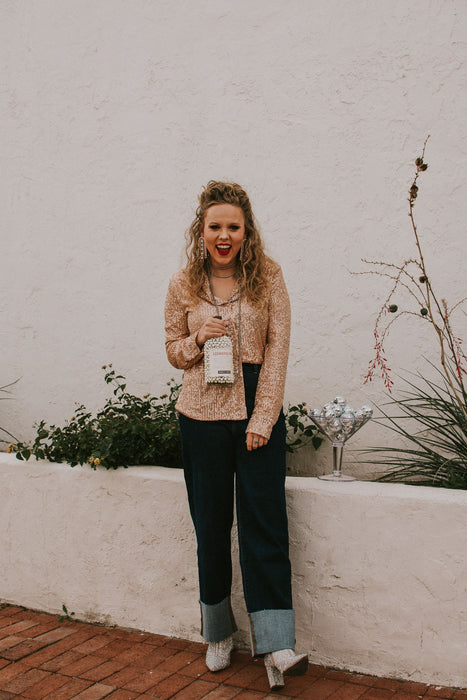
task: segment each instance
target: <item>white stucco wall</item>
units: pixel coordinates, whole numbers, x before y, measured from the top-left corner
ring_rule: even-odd
[[[336,483],[297,477],[287,479],[287,488],[297,648],[308,652],[312,662],[372,674],[467,688],[467,606],[465,542],[467,492],[366,482]],[[138,467],[109,471],[32,461],[20,465],[12,455],[0,455],[0,572],[0,600],[58,613],[63,603],[80,618],[198,640],[199,616],[195,544],[181,471],[154,467]],[[237,548],[234,544],[235,562],[233,605],[239,627],[238,642],[246,643],[248,626],[241,588]]]
[[[75,400],[95,410],[106,392],[100,367],[109,361],[127,377],[130,391],[161,393],[168,378],[177,374],[166,361],[163,345],[163,301],[169,277],[182,264],[183,233],[191,221],[199,190],[211,177],[237,180],[248,189],[270,253],[282,264],[292,299],[294,321],[286,399],[321,405],[339,392],[356,405],[382,401],[382,383],[361,387],[372,349],[372,327],[388,288],[384,280],[350,276],[350,270],[362,270],[361,257],[398,262],[415,255],[407,214],[407,191],[413,176],[413,162],[430,132],[426,159],[431,167],[423,176],[416,208],[431,278],[440,295],[454,301],[465,295],[466,149],[466,52],[467,6],[463,0],[414,0],[410,3],[391,0],[251,1],[93,0],[4,0],[0,1],[1,129],[3,160],[0,302],[1,384],[20,377],[13,402],[0,401],[0,423],[22,439],[31,437],[34,420],[60,422],[72,414]],[[422,354],[434,359],[434,345],[426,328],[411,318],[396,327],[386,347],[393,369],[425,369]],[[352,440],[355,446],[379,441],[375,422]],[[466,336],[465,314],[453,319],[458,334]],[[330,452],[320,458],[329,464]]]

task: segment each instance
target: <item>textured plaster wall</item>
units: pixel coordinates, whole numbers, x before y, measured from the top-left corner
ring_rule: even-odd
[[[467,686],[465,517],[467,492],[360,482],[336,484],[298,476],[287,481],[297,648],[308,652],[313,662],[367,673],[463,687]],[[6,537],[0,552],[0,600],[58,613],[63,603],[79,618],[199,640],[199,617],[195,545],[181,470],[147,467],[108,471],[31,461],[20,467],[12,455],[0,455],[0,530]],[[243,645],[249,637],[237,562],[232,603],[239,626],[238,640]]]
[[[380,278],[353,277],[349,272],[363,269],[361,257],[398,262],[415,255],[407,214],[407,190],[413,176],[413,164],[427,134],[431,134],[417,208],[428,268],[435,287],[453,302],[465,295],[466,149],[466,52],[467,6],[463,0],[358,0],[300,1],[256,0],[177,2],[165,0],[0,0],[1,138],[3,159],[0,301],[1,384],[21,377],[11,402],[0,401],[0,423],[21,439],[31,437],[35,419],[59,422],[72,415],[75,401],[97,409],[106,393],[100,366],[111,361],[128,378],[130,391],[161,393],[168,378],[177,374],[166,361],[163,345],[163,301],[169,277],[183,262],[183,234],[192,219],[198,193],[209,178],[234,179],[248,188],[271,255],[281,262],[291,295],[294,319],[286,399],[321,405],[339,392],[357,405],[382,401],[382,384],[361,386],[372,349],[372,327],[389,286]],[[436,357],[427,327],[408,316],[393,332],[387,348],[393,369],[425,370],[423,356]],[[354,446],[377,442],[380,437],[375,422],[353,439]],[[459,310],[454,324],[459,335],[466,335],[465,315]],[[330,451],[321,451],[322,468],[329,467]],[[410,308],[408,298],[399,300],[401,307]]]

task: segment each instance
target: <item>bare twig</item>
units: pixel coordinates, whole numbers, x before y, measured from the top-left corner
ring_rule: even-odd
[[[451,315],[467,298],[466,296],[449,308],[444,298],[439,302],[431,283],[426,266],[419,234],[414,216],[414,208],[418,193],[418,179],[421,173],[427,170],[428,166],[424,161],[425,152],[429,135],[423,144],[422,155],[415,160],[416,172],[409,190],[409,216],[418,254],[418,258],[406,260],[399,265],[382,261],[362,260],[367,264],[373,266],[375,269],[355,274],[374,274],[391,279],[393,283],[392,287],[376,318],[374,333],[375,341],[375,356],[371,359],[364,382],[371,381],[378,367],[385,385],[390,391],[393,383],[390,377],[390,369],[387,364],[384,348],[384,341],[394,321],[404,315],[413,315],[428,321],[436,334],[442,371],[453,395],[463,414],[467,419],[467,411],[465,400],[466,391],[464,385],[464,377],[466,373],[464,366],[467,358],[462,349],[462,339],[454,335],[451,325]],[[397,304],[391,303],[397,290],[401,287],[408,291],[419,307],[419,314],[409,309],[399,310]],[[451,368],[447,363],[452,361],[460,386],[456,386]],[[419,272],[418,279],[406,269],[413,264]],[[384,324],[385,316],[388,312],[396,314],[390,321]]]

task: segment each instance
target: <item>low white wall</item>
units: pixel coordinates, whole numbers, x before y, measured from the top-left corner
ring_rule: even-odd
[[[362,482],[336,484],[298,476],[287,480],[292,565],[297,626],[297,648],[308,651],[312,662],[368,673],[457,686],[467,686],[467,614],[465,538],[467,519],[467,492]],[[138,467],[109,471],[39,462],[20,463],[13,455],[0,454],[1,489],[0,494],[0,600],[58,613],[63,602],[78,618],[199,640],[195,543],[185,495],[182,472],[158,467]],[[239,639],[245,642],[247,625],[237,566],[233,602],[240,628]]]

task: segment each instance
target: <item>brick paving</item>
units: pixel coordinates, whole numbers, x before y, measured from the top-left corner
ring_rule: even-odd
[[[232,664],[228,669],[214,674],[209,672],[204,663],[205,645],[185,640],[68,620],[60,622],[59,617],[10,605],[0,605],[0,700],[19,698],[30,700],[100,700],[105,697],[114,700],[231,700],[259,700],[263,699],[290,700],[409,700],[443,698],[453,700],[467,700],[467,690],[463,690],[349,673],[312,665],[305,676],[287,678],[285,689],[270,692],[262,660],[252,659],[248,653],[236,651],[232,656]]]

